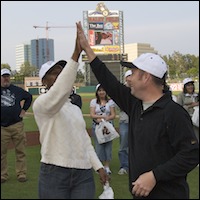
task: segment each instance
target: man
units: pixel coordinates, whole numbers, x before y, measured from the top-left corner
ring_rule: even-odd
[[[187,174],[196,167],[199,162],[199,146],[192,127],[192,122],[186,110],[174,102],[165,81],[167,70],[167,66],[164,60],[158,55],[150,53],[143,54],[137,58],[132,63],[124,62],[120,64],[132,69],[132,74],[129,78],[130,84],[129,88],[120,83],[117,79],[108,69],[103,62],[101,62],[90,47],[86,38],[80,22],[77,25],[80,42],[81,47],[86,53],[92,69],[98,81],[105,89],[111,98],[116,102],[118,106],[128,114],[129,118],[129,133],[128,137],[129,153],[129,188],[134,198],[164,199],[189,199],[189,187],[187,181]]]
[[[10,77],[11,73],[9,69],[3,68],[5,69],[1,69],[1,183],[7,182],[8,178],[7,153],[7,149],[10,142],[12,141],[14,145],[15,149],[16,159],[16,166],[15,164],[17,178],[19,182],[23,182],[27,181],[27,172],[26,159],[25,150],[26,138],[24,130],[23,118],[26,112],[30,106],[32,101],[32,95],[28,92],[21,88],[12,84],[11,85]]]
[[[75,92],[75,88],[73,85],[72,90],[72,91],[69,98],[71,99],[71,103],[77,105],[81,110],[82,106],[82,99],[80,95]]]
[[[118,173],[119,175],[123,175],[128,173],[128,123],[129,119],[127,114],[124,111],[120,110],[119,117],[119,124],[120,142],[120,147],[118,153],[118,155],[120,163],[120,169]],[[131,87],[128,85],[130,84],[128,78],[130,75],[131,77],[132,72],[133,71],[129,70],[125,72],[125,84],[127,87]]]

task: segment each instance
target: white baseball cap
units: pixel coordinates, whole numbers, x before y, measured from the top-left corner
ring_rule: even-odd
[[[131,62],[126,62],[120,61],[121,65],[129,68],[133,68],[135,67],[142,70],[147,72],[159,78],[163,78],[164,75],[167,71],[167,66],[165,62],[159,55],[152,53],[146,53],[142,54],[137,58]]]
[[[127,70],[125,73],[125,78],[131,75],[132,75],[132,71],[131,70]]]
[[[107,34],[107,31],[103,31],[100,33]]]
[[[7,75],[11,75],[11,73],[9,69],[5,68],[4,68],[2,69],[1,70],[1,76],[7,74]]]
[[[190,82],[194,83],[194,81],[190,78],[185,78],[183,81],[183,85],[184,85]]]
[[[42,80],[42,79],[49,70],[56,65],[59,65],[63,67],[64,68],[67,63],[65,60],[61,60],[57,62],[51,61],[49,61],[43,64],[40,69],[39,74],[40,79]]]

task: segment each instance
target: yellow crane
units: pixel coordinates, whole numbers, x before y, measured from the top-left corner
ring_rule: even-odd
[[[49,53],[48,38],[48,30],[51,28],[75,28],[75,26],[48,26],[48,22],[46,22],[46,26],[32,26],[36,29],[37,28],[45,28],[46,32],[46,40],[47,38],[46,46],[47,58],[47,62],[49,59]]]

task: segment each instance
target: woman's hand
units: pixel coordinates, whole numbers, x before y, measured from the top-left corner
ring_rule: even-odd
[[[104,168],[100,168],[100,169],[96,171],[99,173],[100,179],[101,184],[105,185],[106,182],[110,180],[110,178],[105,171]]]
[[[80,45],[80,41],[78,31],[78,27],[77,29],[76,40],[75,45],[74,54],[73,52],[72,59],[77,62],[78,62],[78,60],[82,51],[82,49]]]

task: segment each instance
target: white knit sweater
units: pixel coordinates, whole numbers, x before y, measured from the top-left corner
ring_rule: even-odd
[[[79,107],[75,105],[70,102],[69,97],[74,82],[76,77],[78,66],[79,64],[71,59],[67,64],[59,75],[54,85],[50,88],[48,92],[39,96],[35,101],[33,105],[33,110],[36,122],[38,126],[40,134],[41,152],[41,162],[49,164],[53,164],[59,166],[72,168],[87,169],[93,167],[95,171],[103,167],[102,163],[101,163],[96,154],[90,138],[86,130],[86,125],[81,111]]]

